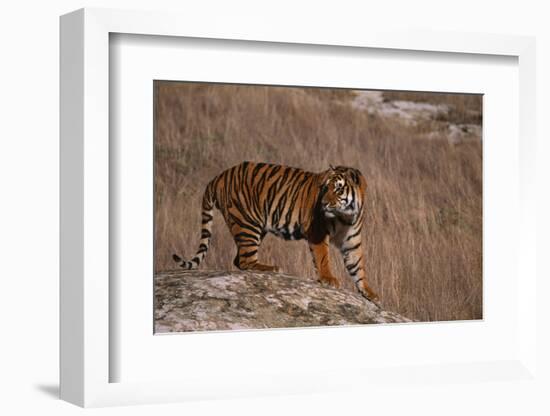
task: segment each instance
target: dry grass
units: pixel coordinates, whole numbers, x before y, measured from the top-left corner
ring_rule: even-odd
[[[325,170],[330,164],[354,166],[361,170],[369,182],[366,225],[364,236],[368,273],[371,285],[378,293],[385,308],[421,321],[468,319],[480,319],[482,314],[482,150],[480,141],[469,141],[454,145],[445,140],[426,140],[417,127],[371,115],[351,107],[352,92],[314,89],[156,82],[155,170],[155,267],[157,271],[175,268],[172,252],[191,257],[197,248],[200,230],[200,205],[205,184],[218,173],[244,160],[278,163],[315,171]],[[287,242],[268,235],[260,250],[260,261],[279,265],[284,272],[313,279],[315,274],[305,241]],[[215,215],[212,243],[203,268],[214,269],[233,269],[234,243],[220,215]],[[481,121],[481,97],[453,95],[451,102],[430,94],[399,93],[399,99],[445,102],[470,117],[476,110]],[[333,271],[345,280],[347,289],[354,290],[337,252],[333,251]]]

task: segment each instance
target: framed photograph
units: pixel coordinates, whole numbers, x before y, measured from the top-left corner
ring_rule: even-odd
[[[154,205],[155,333],[341,325],[482,319],[482,95],[394,91],[170,81],[156,80],[154,84]],[[174,252],[189,254],[188,261]]]
[[[61,398],[82,406],[96,406],[334,391],[368,385],[375,390],[381,380],[401,384],[439,381],[532,380],[535,373],[536,326],[533,199],[534,157],[534,39],[522,37],[473,34],[379,33],[328,35],[322,30],[308,32],[251,26],[236,36],[228,23],[206,27],[187,16],[123,11],[83,9],[61,17]]]

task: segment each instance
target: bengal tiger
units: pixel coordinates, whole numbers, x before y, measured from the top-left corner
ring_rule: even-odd
[[[278,267],[259,263],[258,249],[267,232],[288,240],[307,239],[320,282],[339,288],[340,282],[331,271],[329,255],[329,242],[338,248],[343,257],[346,268],[359,292],[368,299],[375,301],[379,298],[367,284],[361,234],[365,213],[364,206],[367,183],[359,170],[343,166],[331,167],[326,171],[315,173],[296,168],[272,164],[245,162],[224,171],[210,181],[206,187],[202,202],[202,222],[201,239],[197,253],[189,262],[174,254],[173,259],[185,269],[196,269],[204,259],[209,246],[212,233],[213,211],[214,206],[221,212],[237,246],[237,252],[233,265],[242,270],[277,271]]]

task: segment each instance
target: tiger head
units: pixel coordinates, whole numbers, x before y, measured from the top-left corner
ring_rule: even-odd
[[[325,178],[322,189],[321,208],[326,218],[337,218],[348,224],[355,223],[362,208],[364,192],[366,186],[366,182],[360,171],[356,169],[341,166],[331,167],[325,174]]]

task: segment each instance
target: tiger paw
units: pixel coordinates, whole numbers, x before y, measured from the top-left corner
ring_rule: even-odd
[[[331,275],[321,275],[319,279],[319,283],[326,285],[339,289],[341,285],[340,280],[335,277]]]
[[[369,287],[359,286],[358,285],[358,290],[360,294],[372,303],[379,307],[381,306],[380,304],[378,295],[372,291]]]

